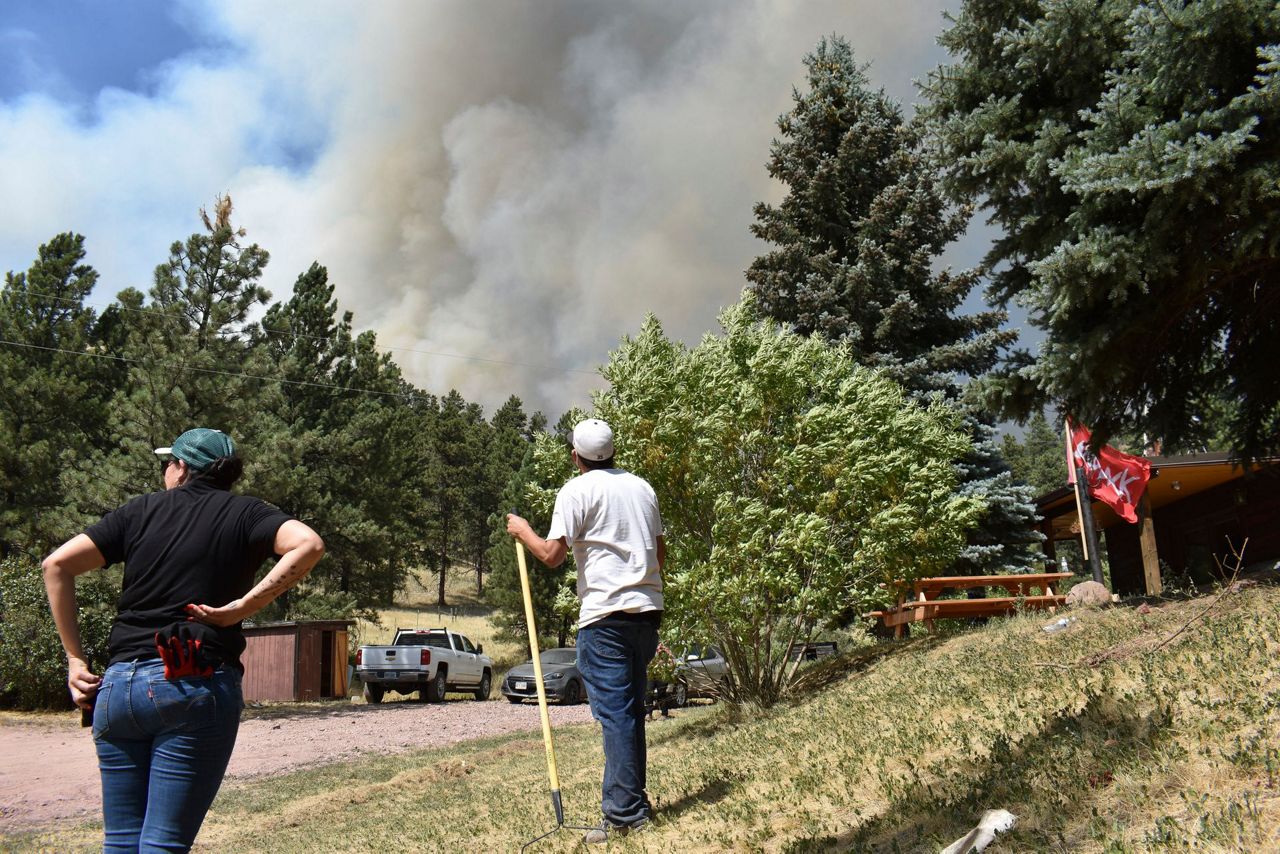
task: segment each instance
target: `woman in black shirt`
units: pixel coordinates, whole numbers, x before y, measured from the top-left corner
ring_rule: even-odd
[[[68,683],[73,701],[83,709],[93,708],[93,732],[103,784],[104,850],[188,850],[219,787],[233,748],[242,706],[240,654],[245,646],[240,624],[306,575],[324,553],[323,541],[311,528],[256,498],[228,492],[243,470],[229,435],[199,427],[181,434],[171,447],[158,449],[165,489],[133,499],[57,549],[44,562],[44,576],[53,616],[68,659]],[[88,670],[77,624],[74,577],[114,562],[124,562],[124,579],[109,642],[110,663],[101,677]],[[273,553],[280,558],[260,583],[253,583],[258,566]]]

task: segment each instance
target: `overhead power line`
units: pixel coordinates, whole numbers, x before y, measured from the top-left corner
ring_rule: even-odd
[[[289,385],[313,387],[349,392],[384,396],[408,400],[418,399],[427,396],[422,394],[409,394],[345,386],[334,384],[294,380],[276,377],[169,363],[151,363],[146,360],[90,351],[78,351],[0,339],[0,344],[49,352],[53,352],[83,357],[102,359],[181,371],[189,371],[221,376],[243,378]]]
[[[382,345],[381,350],[416,354],[540,370],[597,376],[599,371],[557,367],[548,365],[437,351],[428,351],[410,348]],[[109,308],[114,307],[119,310],[141,314],[152,314],[174,320],[188,319],[183,314],[155,309],[137,309],[115,303],[102,304],[85,302],[66,297],[24,289],[22,293],[51,300],[56,300],[81,306],[100,308]],[[296,339],[300,338],[335,343],[339,340],[329,336],[313,335],[280,328],[272,328],[259,323],[258,327],[265,332],[276,336]]]

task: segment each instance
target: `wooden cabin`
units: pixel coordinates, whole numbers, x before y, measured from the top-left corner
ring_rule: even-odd
[[[348,694],[348,636],[353,620],[327,620],[270,623],[244,626],[246,648],[241,658],[245,671],[243,689],[245,701],[303,701],[325,699],[345,699]]]
[[[1232,547],[1239,549],[1249,540],[1243,557],[1246,565],[1280,558],[1280,460],[1267,460],[1247,472],[1225,452],[1150,458],[1153,475],[1145,492],[1150,512],[1136,524],[1127,523],[1100,501],[1091,502],[1102,547],[1106,550],[1114,592],[1122,594],[1159,593],[1163,588],[1160,563],[1176,574],[1202,584],[1218,577],[1217,561],[1233,568]],[[1056,560],[1055,542],[1080,539],[1073,487],[1066,486],[1040,496],[1036,502],[1047,555]]]

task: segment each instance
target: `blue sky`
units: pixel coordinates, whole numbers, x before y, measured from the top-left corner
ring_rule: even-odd
[[[126,0],[119,2],[64,0],[57,2],[34,0],[9,0],[5,3],[0,38],[7,61],[0,68],[0,99],[9,100],[34,92],[90,107],[101,88],[112,87],[147,93],[154,90],[154,68],[166,62],[203,46],[191,27],[181,22],[182,7],[160,0]]]
[[[343,308],[353,310],[357,327],[374,329],[414,382],[435,392],[454,387],[490,408],[512,392],[553,414],[586,401],[591,371],[652,309],[672,335],[694,342],[741,293],[742,271],[763,247],[750,236],[751,206],[781,194],[764,170],[775,121],[803,76],[802,57],[825,33],[847,36],[875,82],[907,104],[916,99],[912,81],[946,58],[934,42],[949,0],[733,0],[624,2],[511,0],[354,3],[212,0],[41,3],[17,0],[0,15],[0,172],[0,269],[25,269],[39,244],[64,229],[82,233],[102,282],[94,300],[105,304],[123,287],[147,288],[170,243],[198,229],[198,209],[229,191],[241,226],[273,255],[264,283],[280,299],[313,260],[326,264]],[[973,264],[988,240],[982,227],[946,255],[953,267]]]

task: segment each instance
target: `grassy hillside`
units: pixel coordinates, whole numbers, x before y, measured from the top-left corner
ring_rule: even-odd
[[[994,621],[985,628],[880,647],[857,661],[844,661],[828,687],[807,700],[766,713],[747,711],[736,717],[715,706],[687,710],[650,728],[650,788],[659,813],[653,831],[611,844],[613,851],[936,851],[971,828],[985,809],[1005,808],[1019,816],[1019,824],[988,851],[1280,851],[1280,588],[1263,586],[1224,596],[1165,604],[1145,613],[1130,606],[1083,613],[1067,632],[1051,636],[1039,631],[1047,618],[1039,614]],[[224,789],[199,840],[206,850],[509,850],[552,825],[541,742],[536,736],[509,738],[324,769]],[[596,817],[601,758],[596,729],[587,726],[557,732],[564,803],[571,819],[590,821]],[[21,847],[93,848],[97,830],[84,828],[8,841]],[[535,850],[572,851],[579,836],[564,831]]]

